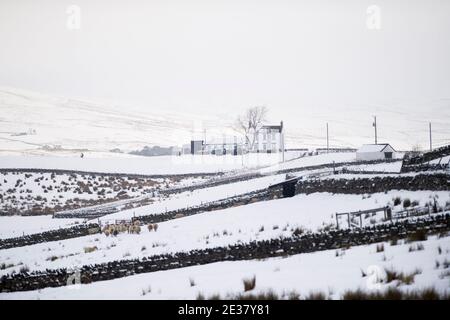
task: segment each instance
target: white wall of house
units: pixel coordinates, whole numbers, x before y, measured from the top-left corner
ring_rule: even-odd
[[[282,147],[282,133],[280,133],[278,129],[262,128],[259,132],[256,138],[255,146],[254,147],[254,151],[264,152],[268,152],[270,149],[270,152],[280,152]]]
[[[356,160],[365,161],[379,160],[390,159],[396,159],[396,151],[389,145],[366,145],[357,150],[356,155]]]

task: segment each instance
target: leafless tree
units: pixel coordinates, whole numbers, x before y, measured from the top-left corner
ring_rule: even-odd
[[[266,119],[266,117],[268,110],[265,106],[258,106],[247,109],[244,114],[239,116],[236,121],[235,125],[235,129],[243,135],[248,146],[251,151],[254,147],[257,136]]]

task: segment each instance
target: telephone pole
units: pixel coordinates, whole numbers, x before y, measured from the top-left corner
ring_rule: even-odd
[[[328,121],[326,124],[327,140],[327,153],[329,153],[329,132]]]
[[[431,126],[431,122],[429,122],[429,139],[430,147],[430,151],[432,151],[432,135]]]
[[[377,144],[377,127],[376,116],[374,116],[374,122],[373,124],[375,132],[375,144]]]

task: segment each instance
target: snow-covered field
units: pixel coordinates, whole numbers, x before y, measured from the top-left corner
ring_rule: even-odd
[[[300,167],[305,167],[326,164],[331,164],[334,162],[336,163],[356,161],[356,156],[354,152],[344,152],[340,153],[336,153],[322,154],[311,156],[307,156],[282,163],[279,163],[269,167],[259,170],[263,173],[266,173],[278,170],[292,169]]]
[[[408,199],[420,206],[436,202],[443,207],[450,202],[450,192],[392,190],[385,193],[357,195],[320,193],[270,200],[178,218],[160,223],[157,232],[150,232],[144,225],[140,234],[119,233],[116,237],[99,234],[0,250],[1,276],[26,268],[30,271],[61,268],[70,268],[125,259],[143,258],[158,254],[180,252],[290,236],[300,229],[315,232],[335,227],[337,213],[392,206],[395,212],[403,209],[403,200]],[[141,298],[147,299],[194,298],[201,294],[207,297],[218,293],[224,298],[228,295],[243,293],[242,279],[256,276],[256,284],[253,294],[273,289],[279,296],[294,290],[302,296],[319,290],[338,300],[346,289],[366,289],[369,276],[363,277],[361,270],[369,274],[373,268],[388,268],[406,272],[420,270],[411,284],[381,284],[381,288],[398,285],[403,290],[433,287],[441,291],[449,290],[448,261],[450,257],[450,237],[431,237],[423,243],[424,249],[410,252],[409,248],[416,245],[402,241],[396,246],[385,243],[383,253],[377,253],[374,245],[356,247],[346,250],[328,251],[255,261],[225,262],[139,275],[74,287],[48,288],[31,292],[1,293],[0,299],[69,299],[110,298],[114,299]],[[302,175],[325,172],[329,169],[304,170],[306,166],[355,161],[354,153],[335,153],[301,158],[257,169],[230,168],[227,176],[261,172],[265,176],[167,195],[154,194],[151,204],[100,217],[102,223],[144,215],[162,213],[171,210],[180,209],[264,189],[287,178],[285,174],[276,174],[277,170],[299,168],[293,174]],[[53,219],[49,216],[27,217],[0,217],[0,239],[70,226],[81,221],[72,219]],[[42,159],[35,162],[44,168],[73,169],[87,171],[129,170],[122,158],[108,159],[104,163],[117,161],[115,169],[112,164],[101,166],[101,161],[86,158],[62,157],[20,157],[17,159]],[[345,166],[351,170],[399,172],[401,161],[390,163]],[[178,181],[157,181],[167,188],[205,182],[199,176]],[[136,173],[173,172],[169,163],[166,168],[151,169],[130,162]],[[382,213],[363,216],[363,225],[372,225],[382,221]],[[27,188],[10,181],[9,174],[3,188]],[[154,161],[164,167],[164,157],[134,159]],[[13,165],[12,158],[1,157],[0,161]],[[23,167],[28,167],[33,160],[24,160]],[[33,175],[26,183],[35,183]],[[180,167],[180,173],[187,173],[186,169]],[[394,207],[394,198],[401,199]],[[377,176],[376,172],[363,177]],[[334,176],[323,177],[330,180]]]
[[[122,176],[69,173],[7,172],[0,172],[0,214],[39,214],[70,209],[79,206],[89,206],[114,200],[129,198],[134,198],[160,190],[175,187],[189,186],[195,183],[200,183],[205,180],[202,176],[194,177],[168,177],[164,178],[130,177]]]
[[[283,181],[285,176],[283,175],[275,175],[273,176],[268,176],[245,181],[243,181],[190,191],[175,194],[166,199],[160,199],[150,205],[121,211],[120,212],[104,216],[100,220],[123,219],[128,219],[134,216],[138,216],[161,213],[167,211],[181,209],[199,205],[210,202],[267,188],[269,185]]]
[[[366,165],[353,165],[347,166],[345,167],[349,170],[360,171],[368,171],[385,172],[389,173],[390,172],[400,173],[400,172],[402,165],[402,161],[394,161],[396,162],[381,163]]]
[[[0,251],[0,260],[15,266],[0,271],[0,275],[19,270],[24,264],[32,270],[40,270],[48,268],[71,267],[128,258],[140,258],[157,254],[223,246],[232,244],[290,236],[298,228],[314,231],[335,224],[335,213],[377,208],[386,205],[398,196],[418,201],[421,205],[435,197],[441,205],[450,200],[450,192],[431,192],[423,191],[417,192],[391,191],[393,192],[374,194],[370,197],[358,195],[332,195],[325,193],[319,193],[308,195],[300,195],[290,198],[261,202],[243,206],[193,215],[160,223],[158,232],[150,232],[144,228],[140,235],[120,234],[116,237],[110,237],[100,234],[65,240],[3,250]],[[382,220],[383,213],[376,217],[364,217],[364,225],[370,225],[372,219]],[[85,253],[83,248],[97,246],[97,251]]]
[[[68,227],[73,226],[77,223],[81,223],[84,219],[52,219],[52,215],[42,215],[40,216],[0,216],[0,239],[17,237],[25,235],[39,233],[50,230],[64,227]]]
[[[311,293],[322,292],[330,299],[340,299],[346,290],[355,290],[359,288],[368,291],[383,290],[389,287],[396,287],[404,291],[433,287],[440,292],[450,292],[450,270],[442,265],[450,258],[450,237],[441,238],[431,237],[422,243],[424,249],[410,252],[410,247],[417,247],[417,243],[406,243],[402,241],[395,246],[385,243],[383,252],[377,252],[375,244],[355,247],[345,250],[332,250],[291,256],[284,258],[274,258],[258,261],[220,262],[202,266],[197,266],[138,275],[107,281],[97,282],[86,285],[78,285],[56,288],[50,288],[34,291],[0,294],[0,299],[196,299],[200,294],[207,298],[219,294],[222,298],[244,293],[243,280],[255,277],[257,286],[249,293],[267,292],[272,289],[279,297],[296,291],[302,299]],[[397,280],[389,283],[376,282],[376,275],[383,279],[385,269],[399,271],[407,274],[418,273],[411,284],[402,283]],[[364,278],[363,272],[367,274]]]
[[[72,170],[92,172],[113,173],[121,173],[151,175],[166,175],[196,173],[214,173],[247,168],[256,168],[275,164],[281,161],[281,154],[260,154],[248,154],[243,156],[235,156],[229,155],[225,156],[205,155],[160,156],[152,157],[134,156],[116,157],[105,160],[103,157],[91,158],[86,156],[82,159],[79,155],[61,156],[0,156],[0,168],[28,168],[49,169]]]

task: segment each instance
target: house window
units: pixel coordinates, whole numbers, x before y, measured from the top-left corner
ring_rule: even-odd
[[[385,155],[385,159],[392,159],[392,157],[393,153],[391,152],[386,152],[384,153]]]

